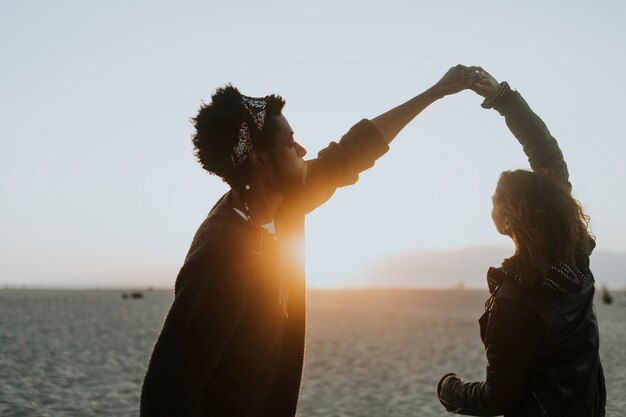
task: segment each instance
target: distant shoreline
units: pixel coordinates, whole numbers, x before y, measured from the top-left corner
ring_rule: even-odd
[[[321,292],[365,292],[420,291],[487,291],[487,286],[483,287],[335,287],[309,287],[306,291]],[[152,287],[148,288],[132,287],[70,287],[56,286],[52,287],[24,286],[1,286],[0,291],[78,291],[127,292],[139,291],[140,292],[174,292],[174,287]],[[626,291],[626,287],[619,287],[615,288],[609,288],[609,291],[616,292]],[[596,289],[601,288],[601,284],[596,283]]]
[[[75,287],[53,286],[48,287],[44,286],[1,286],[0,291],[84,291],[141,291],[145,292],[162,291],[173,291],[174,287],[153,287],[149,288],[133,287]],[[331,292],[352,291],[410,291],[414,290],[419,291],[425,290],[430,291],[475,291],[486,290],[486,287],[482,288],[478,287],[465,287],[461,288],[457,287],[309,287],[307,291],[318,291],[322,292],[327,291]]]

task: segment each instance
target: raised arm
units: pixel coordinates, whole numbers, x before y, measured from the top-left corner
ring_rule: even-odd
[[[478,80],[480,76],[479,72],[462,65],[458,65],[449,69],[443,77],[433,86],[406,102],[372,119],[371,122],[381,134],[388,144],[391,142],[401,130],[428,106],[437,100],[447,95],[454,94],[470,87],[472,83]]]
[[[337,187],[353,184],[358,180],[359,173],[373,166],[375,161],[388,150],[388,145],[406,125],[431,104],[444,96],[454,94],[470,87],[480,76],[477,71],[461,65],[457,65],[448,70],[444,76],[434,85],[418,95],[404,103],[389,110],[370,120],[364,119],[352,127],[349,132],[344,135],[338,143],[332,142],[325,148],[319,152],[318,157],[307,162],[308,171],[305,183],[303,204],[306,212],[313,210],[331,197]]]
[[[561,151],[556,140],[551,134],[542,119],[533,112],[525,101],[517,91],[511,90],[506,82],[498,83],[494,77],[479,67],[469,67],[478,72],[481,78],[470,87],[485,99],[482,105],[485,108],[494,108],[503,116],[508,127],[523,147],[533,171],[546,170],[556,179],[563,182],[567,188],[571,190],[568,170]]]

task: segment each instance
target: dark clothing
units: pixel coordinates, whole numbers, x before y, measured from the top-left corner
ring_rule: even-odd
[[[461,414],[484,416],[504,415],[509,417],[538,416],[596,417],[605,415],[606,394],[603,373],[599,355],[599,333],[593,305],[594,279],[589,267],[590,249],[579,251],[574,266],[560,262],[552,265],[544,285],[535,289],[527,288],[502,268],[491,268],[488,273],[488,284],[492,294],[486,304],[486,311],[479,321],[487,359],[486,380],[482,382],[465,382],[454,374],[445,375],[439,383],[438,392],[440,400],[447,410]],[[567,167],[557,143],[539,117],[535,115],[518,93],[511,90],[495,107],[505,118],[508,126],[522,145],[533,170],[546,170],[570,189]]]
[[[295,415],[302,372],[304,353],[306,308],[304,263],[300,251],[304,235],[304,218],[306,214],[330,198],[337,187],[352,184],[357,181],[360,172],[372,166],[375,160],[387,151],[388,145],[370,121],[364,120],[354,126],[341,140],[320,151],[317,158],[307,161],[308,169],[304,187],[285,199],[275,216],[276,238],[244,219],[233,210],[230,192],[220,199],[198,230],[176,281],[174,300],[153,351],[143,385],[141,399],[141,417],[205,416],[265,416],[278,417]]]

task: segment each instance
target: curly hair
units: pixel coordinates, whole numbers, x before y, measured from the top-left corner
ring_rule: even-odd
[[[242,187],[247,180],[249,173],[249,167],[246,161],[236,168],[231,159],[234,148],[238,142],[238,135],[242,122],[246,122],[251,128],[251,135],[254,149],[271,150],[274,144],[273,138],[278,126],[274,117],[280,115],[285,102],[280,96],[274,95],[267,96],[266,120],[261,132],[253,122],[252,117],[242,104],[242,96],[237,88],[229,84],[217,90],[212,96],[210,104],[202,103],[197,115],[191,119],[196,131],[192,137],[195,157],[204,169],[211,174],[220,177],[233,188]]]
[[[516,247],[515,254],[504,261],[503,266],[515,273],[526,287],[537,287],[545,281],[549,267],[553,262],[562,261],[574,265],[578,254],[590,255],[594,239],[589,230],[589,218],[584,212],[581,205],[571,194],[570,190],[562,183],[553,178],[547,171],[530,172],[526,170],[504,171],[500,176],[494,196],[494,220],[499,230],[509,235],[514,239]]]

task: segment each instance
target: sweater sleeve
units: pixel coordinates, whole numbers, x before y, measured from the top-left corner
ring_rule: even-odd
[[[507,414],[519,406],[527,392],[529,368],[539,342],[543,336],[543,322],[532,310],[516,301],[505,299],[498,299],[490,313],[485,336],[485,344],[487,360],[486,379],[482,382],[466,382],[454,374],[447,374],[441,380],[438,387],[438,393],[440,401],[448,411],[460,414],[483,416],[493,416]]]
[[[506,94],[495,103],[494,108],[503,116],[508,127],[523,147],[533,171],[546,170],[556,179],[564,183],[567,188],[571,190],[567,165],[556,140],[551,134],[542,119],[534,113],[519,93],[510,89]]]
[[[309,212],[321,205],[330,198],[338,187],[354,184],[358,179],[361,172],[373,166],[376,160],[387,152],[389,148],[383,137],[369,120],[363,119],[349,130],[338,143],[332,142],[318,153],[317,158],[307,161],[307,173],[304,190],[302,195],[305,212]]]
[[[153,351],[142,388],[140,415],[153,417],[162,416],[198,416],[207,382],[238,326],[245,312],[247,300],[246,281],[235,272],[221,271],[218,277],[214,265],[210,265],[205,262],[192,261],[185,264],[181,270],[177,279],[177,289],[175,297]]]

